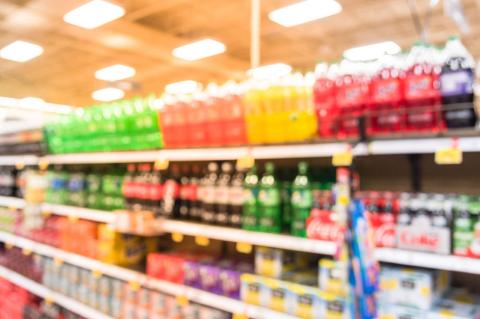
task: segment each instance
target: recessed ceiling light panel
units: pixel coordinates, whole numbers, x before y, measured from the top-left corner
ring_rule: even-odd
[[[1,58],[17,62],[25,62],[30,60],[41,55],[45,51],[42,47],[36,44],[20,40],[17,40],[6,46],[0,49],[0,56]]]
[[[63,18],[65,22],[86,29],[94,29],[119,18],[125,15],[125,9],[120,6],[104,0],[93,0],[65,14]]]
[[[338,14],[342,11],[342,7],[336,0],[305,0],[275,10],[269,13],[269,19],[285,27],[290,27],[306,23]]]
[[[211,39],[206,39],[197,41],[177,48],[173,50],[172,54],[176,57],[184,60],[191,61],[199,60],[205,58],[223,53],[226,51],[226,46],[222,43],[218,41]]]
[[[124,65],[120,64],[116,64],[99,70],[95,72],[95,78],[106,81],[117,81],[132,77],[136,74],[136,72],[134,68]]]
[[[104,88],[94,91],[92,94],[92,98],[95,100],[104,102],[108,102],[120,99],[124,97],[126,93],[122,90],[117,88]]]

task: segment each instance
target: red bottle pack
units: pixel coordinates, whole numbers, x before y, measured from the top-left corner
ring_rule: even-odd
[[[354,64],[343,60],[340,71],[341,75],[336,79],[336,101],[339,112],[340,119],[339,124],[339,129],[337,137],[341,138],[356,137],[359,133],[359,117],[363,115],[369,100],[369,80],[367,75],[363,73],[359,64]]]
[[[384,56],[380,62],[380,68],[373,77],[370,84],[369,122],[367,133],[374,135],[398,133],[405,130],[404,97],[404,89],[405,71],[401,68],[399,59],[391,56]]]
[[[314,99],[315,107],[318,123],[318,135],[322,138],[334,138],[338,130],[338,110],[336,106],[336,95],[335,76],[338,70],[338,65],[332,65],[329,72],[327,64],[319,64],[316,69],[316,79],[313,90],[314,90]]]
[[[441,72],[441,67],[436,64],[436,58],[438,54],[434,48],[421,44],[416,44],[411,50],[407,62],[408,68],[405,79],[404,92],[407,110],[406,123],[407,121],[407,131],[412,132],[422,132],[437,133],[444,128],[441,112],[441,98],[439,76]]]
[[[239,94],[233,91],[233,89],[226,88],[227,90],[222,99],[223,101],[223,106],[221,110],[222,126],[222,131],[224,134],[224,139],[225,145],[244,145],[247,143],[246,134],[246,128],[243,101]]]
[[[382,193],[374,192],[367,192],[363,200],[365,205],[367,217],[373,230],[375,243],[376,247],[396,247],[396,217],[398,204],[392,193],[386,192]]]

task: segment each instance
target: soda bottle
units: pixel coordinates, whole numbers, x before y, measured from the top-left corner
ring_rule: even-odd
[[[163,217],[170,218],[178,218],[179,214],[180,206],[179,190],[180,192],[180,168],[176,163],[171,166],[169,177],[165,181],[163,188],[163,199],[161,203],[160,213]]]
[[[229,190],[229,201],[230,211],[228,224],[233,227],[238,228],[242,226],[243,211],[244,201],[244,191],[243,187],[245,176],[244,170],[237,169],[231,180],[231,184]]]
[[[399,57],[389,55],[385,55],[379,62],[379,70],[376,70],[375,74],[372,79],[370,85],[370,102],[369,106],[371,111],[370,124],[367,131],[371,134],[398,133],[404,129],[404,117],[403,113],[404,99],[403,94],[404,92],[403,85],[405,77],[405,73],[401,65]]]
[[[363,72],[359,63],[352,63],[345,60],[341,63],[339,74],[336,81],[336,100],[340,118],[339,125],[339,129],[337,137],[341,138],[354,137],[358,136],[359,132],[359,117],[363,115],[368,102],[369,86],[369,79]]]
[[[224,145],[224,133],[222,129],[222,125],[221,110],[223,105],[220,97],[219,96],[219,89],[217,85],[213,84],[209,84],[207,87],[207,95],[204,101],[206,116],[206,124],[209,146],[215,146]]]
[[[322,138],[334,138],[337,130],[337,122],[338,111],[336,107],[335,92],[335,80],[337,65],[333,65],[329,67],[327,63],[321,63],[316,66],[315,73],[316,79],[314,87],[314,100],[316,113],[318,122],[318,135]]]
[[[135,196],[138,203],[134,206],[134,210],[150,210],[149,191],[151,180],[151,165],[147,163],[143,163],[138,165],[138,173],[134,179],[135,185]]]
[[[201,218],[202,222],[207,223],[214,223],[217,210],[216,192],[216,188],[218,177],[218,163],[212,162],[208,164],[207,170],[207,174],[202,180],[202,197],[199,198],[202,200],[202,209]]]
[[[244,145],[247,143],[246,136],[245,111],[241,95],[241,89],[239,85],[233,82],[228,82],[224,87],[224,94],[223,98],[224,100],[223,113],[222,117],[225,119],[222,123],[225,136],[225,141],[227,145]]]
[[[189,132],[191,136],[191,142],[193,146],[204,146],[209,144],[207,135],[206,122],[205,101],[206,97],[205,93],[196,93],[190,103],[190,109],[187,115],[188,120],[189,124]]]
[[[155,213],[156,216],[159,216],[161,213],[161,204],[163,200],[164,190],[164,182],[162,172],[158,166],[154,164],[153,169],[151,175],[150,182],[148,188],[148,196],[150,203],[150,210]]]
[[[453,249],[455,255],[464,256],[468,256],[471,243],[473,239],[473,224],[472,215],[470,211],[470,197],[463,195],[458,198],[455,205],[455,216],[453,240]]]
[[[258,178],[256,166],[254,165],[246,175],[244,181],[243,186],[244,192],[243,205],[243,209],[242,228],[248,230],[258,230],[259,212],[259,201],[258,197],[259,193],[259,178]]]
[[[400,193],[399,206],[399,212],[397,220],[397,224],[404,226],[407,226],[411,224],[412,219],[412,215],[413,213],[410,208],[411,196],[409,193],[402,193],[401,195]]]
[[[435,48],[421,43],[417,43],[412,48],[407,58],[407,70],[405,79],[404,92],[407,113],[406,118],[407,130],[411,132],[428,132],[435,133],[439,131],[443,128],[443,122],[439,113],[441,101],[439,76],[441,68],[437,63],[438,54]]]
[[[308,173],[308,165],[305,161],[298,164],[298,175],[295,177],[292,188],[292,195],[291,199],[292,207],[292,219],[291,232],[293,236],[306,237],[306,221],[310,214],[313,202],[311,182]]]
[[[259,197],[259,231],[274,233],[280,233],[282,224],[281,211],[281,202],[280,189],[275,176],[275,165],[271,162],[267,162],[265,166],[265,172],[260,181],[259,194],[258,199]]]
[[[448,41],[443,51],[444,58],[444,63],[440,77],[441,85],[442,100],[444,107],[443,115],[446,123],[447,128],[455,128],[474,127],[477,121],[477,117],[475,113],[473,104],[474,98],[473,88],[474,84],[474,69],[475,63],[473,58],[463,45],[458,37],[451,37]]]
[[[199,193],[200,183],[200,175],[201,173],[200,166],[196,164],[192,166],[192,170],[189,183],[189,191],[187,197],[190,203],[189,212],[189,219],[197,221],[201,221],[201,215],[202,207]]]
[[[246,124],[247,140],[249,144],[261,144],[266,142],[266,130],[267,118],[264,105],[265,97],[264,93],[267,87],[267,83],[264,81],[261,82],[257,81],[252,81],[244,84],[246,93],[245,91],[243,102],[245,106],[245,120]]]
[[[215,222],[220,225],[227,225],[229,220],[230,208],[230,197],[229,199],[232,174],[232,170],[233,168],[232,164],[228,162],[224,162],[221,166],[221,172],[217,181],[216,192],[216,197],[217,209],[215,217]]]
[[[179,195],[180,199],[179,218],[182,219],[188,219],[190,214],[190,200],[189,196],[190,186],[190,182],[189,171],[187,166],[184,166],[182,171],[182,175],[180,179],[180,188]]]
[[[125,205],[127,210],[133,210],[135,205],[138,203],[136,197],[136,164],[129,164],[127,167],[127,172],[124,177],[123,181],[122,190],[123,195],[125,199]]]

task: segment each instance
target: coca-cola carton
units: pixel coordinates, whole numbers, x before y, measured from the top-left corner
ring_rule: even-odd
[[[452,209],[453,203],[448,197],[438,194],[420,194],[416,195],[406,194],[402,194],[400,201],[400,210],[397,221],[397,240],[399,248],[423,251],[442,254],[450,254],[451,248],[451,231]]]
[[[331,191],[327,190],[313,190],[314,204],[310,216],[307,220],[306,226],[307,228],[306,232],[308,238],[329,241],[338,241],[341,232],[341,228],[337,223],[337,214],[333,209],[334,203],[334,199]]]
[[[374,233],[374,240],[376,247],[396,247],[396,226],[397,202],[392,193],[388,192],[369,192],[362,195],[366,210],[366,214]]]

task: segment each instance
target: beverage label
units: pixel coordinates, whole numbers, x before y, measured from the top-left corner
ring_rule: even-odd
[[[148,190],[149,196],[148,194],[148,199],[153,200],[161,200],[163,197],[163,185],[161,184],[151,184],[149,185],[148,186]]]
[[[405,95],[406,99],[411,100],[429,98],[436,95],[436,92],[434,88],[434,81],[432,75],[410,75],[405,79],[406,86]]]
[[[216,203],[221,204],[227,205],[229,202],[229,187],[225,186],[217,186],[216,189],[215,193],[215,197]]]
[[[441,91],[443,96],[453,96],[467,94],[472,94],[473,90],[473,73],[471,69],[466,70],[460,70],[453,72],[448,72],[442,73],[440,79],[441,87]]]
[[[291,200],[293,208],[306,208],[310,209],[312,205],[313,201],[312,191],[306,189],[304,190],[297,190],[293,191]]]
[[[436,228],[413,222],[412,225],[407,226],[401,225],[397,225],[397,236],[398,248],[400,248],[444,254],[450,254],[450,229],[446,228]]]
[[[353,105],[361,105],[365,103],[367,90],[365,89],[365,85],[362,83],[355,83],[344,87],[338,90],[337,99],[337,104],[341,107],[347,107]]]
[[[216,202],[216,187],[214,186],[206,186],[202,187],[202,192],[203,198],[199,198],[205,203],[212,204]]]
[[[374,103],[388,103],[397,102],[401,100],[401,90],[400,81],[397,79],[387,79],[383,80],[376,80],[373,84],[373,94],[372,98]]]
[[[259,195],[259,200],[262,206],[276,206],[280,205],[280,193],[278,189],[274,188],[270,188],[268,189],[264,189],[260,190]]]
[[[307,220],[307,225],[306,232],[308,238],[321,240],[328,241],[336,241],[340,238],[341,232],[341,227],[337,224],[334,211],[314,209],[312,211],[311,216]]]
[[[242,206],[244,202],[244,191],[243,187],[239,186],[233,186],[229,188],[229,196],[228,194],[230,204],[236,206]]]
[[[179,197],[180,187],[178,183],[174,180],[167,180],[164,185],[164,198],[172,199],[176,199]]]

